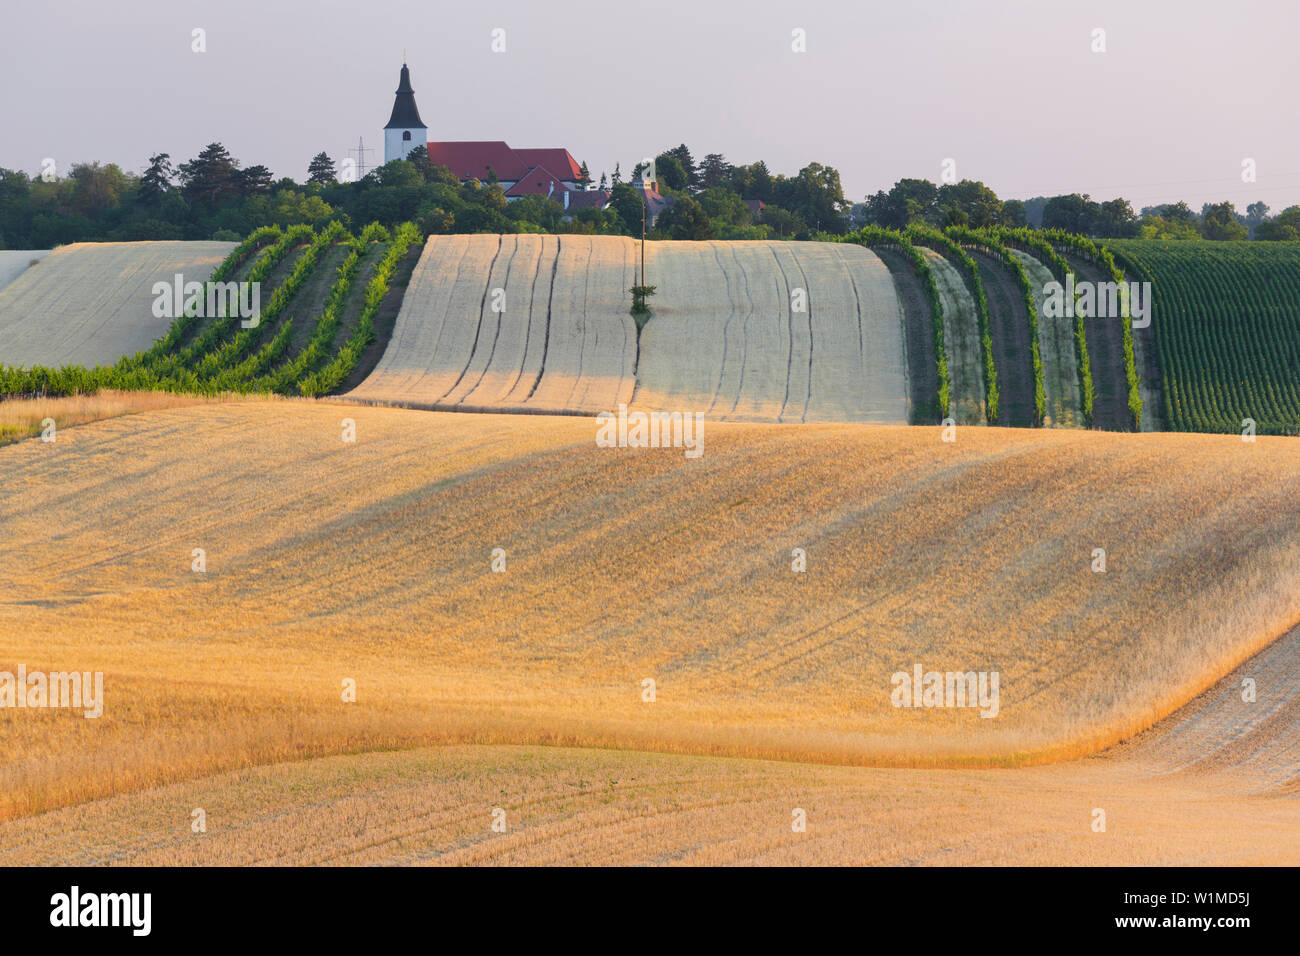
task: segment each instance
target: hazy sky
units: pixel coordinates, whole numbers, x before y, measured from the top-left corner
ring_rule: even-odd
[[[308,2],[224,0],[217,2],[62,0],[56,3],[6,3],[0,32],[0,166],[38,173],[43,157],[55,157],[61,175],[70,162],[96,159],[139,171],[158,150],[181,162],[215,139],[242,161],[303,180],[309,158],[321,149],[341,160],[361,137],[379,152],[405,47],[421,113],[432,139],[503,139],[516,146],[565,146],[598,174],[684,141],[698,158],[716,150],[735,163],[763,158],[774,171],[792,174],[812,160],[837,167],[854,202],[904,176],[939,180],[943,159],[954,158],[958,177],[984,180],[1006,199],[1080,191],[1100,200],[1123,194],[1135,207],[1173,200],[1267,202],[1274,210],[1300,202],[1300,59],[1296,54],[1300,7],[1294,0],[1087,0],[932,0],[923,3],[767,0],[476,2]],[[191,31],[205,29],[207,53],[191,52]],[[492,29],[505,29],[506,53],[491,52]],[[1092,53],[1094,28],[1105,29],[1106,53]],[[1241,181],[1245,158],[1256,160],[1257,182]],[[795,28],[806,31],[806,53],[790,49]]]

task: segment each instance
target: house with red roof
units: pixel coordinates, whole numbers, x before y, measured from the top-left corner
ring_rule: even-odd
[[[581,166],[567,149],[555,147],[543,148],[514,148],[504,141],[429,141],[415,103],[408,67],[403,63],[393,111],[385,131],[385,162],[404,158],[423,142],[432,161],[446,167],[463,182],[475,179],[486,182],[495,179],[505,190],[508,202],[527,196],[554,199],[567,210],[587,207],[606,208],[611,196],[607,191],[589,189],[583,182]]]

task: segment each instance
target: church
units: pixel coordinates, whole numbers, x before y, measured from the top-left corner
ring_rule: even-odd
[[[531,196],[554,199],[567,211],[584,207],[605,208],[610,203],[610,192],[592,189],[582,183],[581,166],[565,148],[514,148],[503,141],[430,141],[416,104],[408,66],[403,63],[393,108],[384,132],[384,163],[403,158],[422,145],[433,162],[447,167],[463,182],[473,179],[487,182],[493,175],[505,190],[507,201]]]

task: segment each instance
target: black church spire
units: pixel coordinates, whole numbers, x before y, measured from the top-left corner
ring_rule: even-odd
[[[414,96],[414,92],[410,82],[408,65],[402,64],[400,79],[392,112],[385,129],[398,129],[427,128],[420,117]]]

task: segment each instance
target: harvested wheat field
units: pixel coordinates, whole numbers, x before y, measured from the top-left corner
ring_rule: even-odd
[[[0,444],[41,434],[47,422],[54,422],[53,439],[57,441],[58,431],[66,427],[144,411],[210,402],[218,399],[167,392],[125,392],[106,390],[92,395],[37,398],[14,398],[0,400]]]
[[[1132,743],[1091,759],[1011,770],[907,770],[846,767],[565,747],[455,745],[326,757],[244,769],[136,792],[0,824],[0,865],[371,865],[560,864],[1001,865],[1282,865],[1295,863],[1300,839],[1300,693],[1300,633],[1296,630]],[[1258,706],[1241,701],[1240,682],[1247,674],[1259,682]],[[191,829],[196,807],[204,811],[206,832]],[[1092,829],[1097,809],[1106,813],[1104,833]],[[791,827],[801,810],[806,826],[801,833]]]
[[[709,419],[788,422],[849,421],[907,423],[910,415],[901,307],[888,269],[875,253],[855,244],[711,241],[647,243],[647,272],[660,291],[649,302],[655,317],[642,330],[636,403],[647,408],[701,410]]]
[[[206,280],[236,244],[227,242],[158,241],[114,243],[77,243],[59,247],[0,291],[0,364],[20,367],[111,364],[122,356],[146,349],[170,326],[172,318],[153,315],[154,282],[173,283],[179,273],[185,282]]]
[[[54,444],[28,440],[0,447],[0,669],[104,671],[104,715],[96,720],[61,711],[1,709],[0,818],[10,818],[265,764],[336,753],[437,744],[564,745],[899,767],[1012,766],[1088,755],[1152,725],[1289,629],[1300,617],[1294,496],[1300,463],[1286,439],[964,428],[950,445],[937,428],[709,423],[700,459],[673,449],[596,448],[594,420],[571,417],[457,415],[325,403],[251,402],[162,409],[63,430]],[[997,716],[969,708],[895,708],[892,675],[914,668],[999,673]],[[807,571],[792,571],[793,548],[806,551]],[[343,442],[343,418],[355,420],[356,443]],[[1096,548],[1106,549],[1107,571],[1093,572]],[[346,680],[355,681],[356,702],[341,700]],[[1269,787],[1295,787],[1289,770]]]
[[[2,250],[0,254],[0,290],[2,290],[28,269],[49,254],[50,250]]]
[[[647,242],[647,273],[659,291],[650,302],[653,314],[638,338],[628,291],[636,281],[639,245],[622,236],[431,236],[408,287],[389,345],[375,370],[348,397],[364,401],[434,409],[596,413],[630,402],[648,409],[703,412],[713,419],[769,421],[865,421],[907,423],[909,412],[901,310],[888,269],[871,251],[850,244],[761,242]]]
[[[601,411],[629,401],[635,384],[637,330],[629,312],[630,298],[626,291],[633,283],[633,240],[620,237],[509,235],[430,236],[408,285],[389,344],[376,369],[349,395],[360,400],[439,409],[525,411]]]

